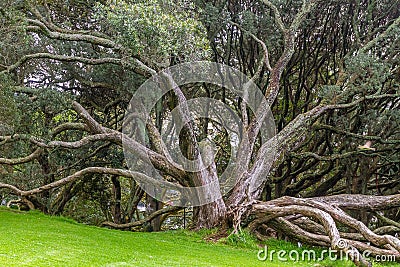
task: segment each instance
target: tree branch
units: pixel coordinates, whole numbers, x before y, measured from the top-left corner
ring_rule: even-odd
[[[324,129],[329,130],[335,133],[341,134],[352,137],[365,140],[373,140],[383,144],[400,144],[400,140],[383,140],[383,138],[379,136],[362,135],[353,133],[343,130],[337,128],[329,125],[319,123],[319,124],[314,125],[313,128],[317,130]]]
[[[400,17],[398,17],[383,33],[379,34],[373,39],[363,46],[359,51],[359,53],[365,53],[369,50],[375,45],[382,40],[389,37],[392,34],[396,34],[400,25]]]
[[[230,21],[231,24],[237,27],[243,31],[251,37],[258,43],[260,44],[264,52],[262,58],[262,59],[258,65],[257,69],[251,80],[253,80],[261,74],[259,73],[261,73],[264,63],[267,69],[267,70],[271,72],[272,70],[269,59],[269,54],[268,49],[265,43],[252,33],[246,30],[240,25],[232,21]]]
[[[32,161],[36,159],[42,154],[43,150],[39,148],[29,155],[25,157],[17,158],[14,159],[0,158],[0,164],[11,165],[15,165],[27,163]]]
[[[21,58],[15,63],[9,66],[4,70],[0,72],[1,73],[7,73],[11,72],[19,67],[26,62],[33,59],[50,59],[59,61],[70,62],[80,62],[85,64],[94,65],[106,64],[107,63],[120,65],[121,63],[121,59],[113,58],[97,58],[99,59],[73,56],[58,55],[49,53],[37,53],[33,54],[25,55]]]
[[[102,223],[102,226],[107,226],[116,229],[124,229],[142,226],[143,224],[151,221],[157,217],[163,214],[175,212],[184,208],[180,207],[172,206],[168,206],[168,207],[158,210],[154,212],[150,215],[144,219],[137,221],[132,222],[123,224],[117,224],[112,222],[108,222],[108,221]]]
[[[41,21],[33,19],[27,19],[27,22],[32,25],[39,26],[42,31],[50,38],[55,39],[69,41],[81,41],[110,48],[119,49],[122,47],[113,41],[102,37],[100,37],[82,33],[69,33],[54,31],[50,30],[46,25],[46,24]],[[31,28],[34,29],[36,28]]]
[[[91,131],[96,134],[111,134],[108,136],[115,138],[114,141],[120,144],[124,143],[128,149],[135,153],[143,159],[149,158],[153,165],[160,170],[165,172],[175,178],[183,185],[187,185],[187,175],[185,171],[179,165],[174,162],[170,162],[166,157],[158,153],[151,150],[140,143],[136,141],[124,134],[120,132],[101,126],[78,102],[74,101],[73,104],[74,109],[85,122],[88,126]]]
[[[0,188],[5,188],[9,189],[19,196],[29,196],[33,195],[47,191],[51,189],[57,188],[68,183],[75,181],[83,177],[84,175],[96,173],[99,174],[105,174],[116,175],[125,177],[132,178],[136,175],[142,179],[153,179],[143,174],[135,172],[131,172],[127,170],[101,167],[89,167],[76,172],[69,176],[59,180],[39,187],[34,189],[28,190],[22,190],[12,185],[7,184],[3,183],[0,183]]]

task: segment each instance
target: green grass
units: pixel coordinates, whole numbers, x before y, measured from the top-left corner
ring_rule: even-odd
[[[246,235],[238,240],[225,239],[225,245],[221,242],[214,244],[203,240],[204,234],[186,231],[176,231],[152,233],[120,231],[78,224],[72,220],[60,217],[50,217],[37,212],[21,212],[0,208],[0,266],[273,266],[353,266],[350,262],[339,261],[333,262],[299,262],[259,261],[257,257],[258,247],[255,240]],[[279,241],[270,241],[268,249],[292,249],[297,247],[290,243]]]

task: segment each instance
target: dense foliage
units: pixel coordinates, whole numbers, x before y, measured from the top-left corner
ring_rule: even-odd
[[[173,228],[187,225],[188,217],[198,228],[215,226],[224,222],[229,226],[247,225],[258,213],[254,210],[248,214],[244,210],[253,200],[270,201],[284,196],[299,197],[321,197],[340,194],[382,196],[398,195],[400,191],[400,110],[400,73],[399,64],[400,4],[398,0],[268,1],[185,1],[146,1],[78,0],[19,1],[5,0],[0,5],[1,22],[0,97],[0,170],[1,196],[6,202],[17,198],[45,212],[72,216],[82,221],[97,224],[107,221],[106,225],[118,228],[141,228],[159,230],[164,219]],[[186,85],[165,95],[154,108],[150,125],[145,125],[150,135],[145,137],[147,147],[166,161],[153,162],[166,180],[181,184],[194,184],[208,181],[204,174],[183,172],[176,170],[158,144],[157,133],[165,129],[171,110],[191,98],[208,97],[225,103],[241,118],[245,118],[243,132],[250,133],[251,147],[240,147],[246,171],[237,174],[238,183],[220,202],[187,210],[165,205],[147,195],[133,179],[123,171],[127,168],[120,140],[114,134],[121,132],[125,112],[132,95],[149,76],[170,66],[196,60],[207,60],[228,65],[240,70],[260,87],[272,109],[277,127],[278,153],[269,174],[259,170],[268,165],[253,114],[244,106],[242,101],[225,88],[203,83]],[[202,148],[192,142],[210,138],[215,144],[215,177],[225,170],[232,149],[226,130],[216,122],[205,118],[197,120],[180,135],[179,145],[188,158],[198,156]],[[353,217],[374,229],[400,219],[398,204],[391,204],[391,208],[377,215],[375,210],[360,209],[348,211]],[[256,176],[263,177],[264,183],[254,191],[248,192],[248,180]],[[20,192],[50,184],[56,185],[33,194]],[[55,184],[67,177],[80,177],[68,182]],[[275,220],[274,230],[282,230]],[[246,220],[241,220],[243,214],[249,215]],[[391,228],[390,234],[400,229]]]

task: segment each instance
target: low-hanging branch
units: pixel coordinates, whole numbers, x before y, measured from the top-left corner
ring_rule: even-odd
[[[34,152],[27,156],[18,158],[11,159],[5,158],[0,158],[0,164],[11,165],[15,165],[27,163],[32,161],[36,159],[42,154],[43,150],[44,149],[38,148],[34,151]]]
[[[112,222],[107,221],[102,223],[102,225],[116,229],[125,229],[137,227],[141,226],[146,223],[151,221],[161,215],[169,213],[172,213],[180,210],[183,209],[182,207],[170,206],[167,207],[154,212],[145,218],[144,219],[128,223],[121,224],[117,224]]]
[[[51,183],[29,190],[22,190],[10,184],[0,183],[0,188],[5,188],[11,190],[15,194],[21,197],[35,195],[52,189],[57,188],[66,184],[77,180],[83,178],[84,175],[91,174],[101,174],[116,175],[124,177],[132,178],[136,176],[140,177],[144,180],[152,179],[144,174],[123,169],[119,169],[102,167],[89,167],[78,171],[71,175]]]

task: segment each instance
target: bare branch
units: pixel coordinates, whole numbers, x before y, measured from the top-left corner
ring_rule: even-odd
[[[333,161],[338,159],[342,159],[352,157],[356,155],[361,155],[369,157],[374,157],[380,155],[377,153],[366,153],[362,151],[364,150],[354,150],[356,151],[352,151],[346,152],[342,154],[334,154],[326,156],[322,156],[312,152],[306,152],[295,154],[290,154],[295,158],[312,158],[316,159],[320,161]]]
[[[50,30],[46,25],[46,24],[41,21],[32,19],[27,19],[27,22],[31,24],[32,25],[40,27],[40,28],[49,38],[68,41],[81,41],[93,44],[116,49],[120,49],[122,47],[116,43],[115,42],[105,38],[83,33],[69,33],[54,31]],[[37,28],[31,28],[31,30],[32,30]]]
[[[201,157],[199,157],[199,148],[197,143],[195,131],[193,122],[186,98],[179,86],[176,84],[171,74],[167,72],[162,72],[163,77],[165,77],[168,85],[170,89],[172,89],[177,99],[179,104],[178,108],[179,114],[181,119],[184,124],[183,126],[183,130],[186,135],[185,140],[189,142],[189,158],[192,160],[199,160],[199,164],[202,165]],[[203,166],[197,166],[200,168]]]
[[[97,58],[99,59],[73,56],[58,55],[49,53],[37,53],[33,54],[25,55],[21,58],[15,63],[9,66],[4,70],[0,72],[1,73],[11,72],[19,67],[26,62],[33,59],[50,59],[59,61],[72,62],[80,62],[85,64],[94,65],[105,64],[107,63],[120,65],[121,64],[121,60],[116,58]]]
[[[271,74],[271,79],[265,95],[268,99],[268,103],[271,107],[278,94],[280,86],[279,85],[281,76],[283,72],[295,51],[294,47],[295,43],[295,35],[298,29],[305,19],[307,15],[311,13],[315,8],[318,2],[319,1],[311,1],[308,3],[304,2],[300,11],[299,11],[288,29],[286,29],[283,23],[279,12],[276,6],[267,0],[262,0],[265,4],[274,10],[275,20],[278,26],[283,34],[284,38],[284,50],[282,54],[276,63]],[[256,125],[252,126],[255,127]]]
[[[277,152],[276,158],[285,151],[289,151],[298,145],[310,129],[310,125],[320,116],[329,110],[342,109],[350,108],[359,104],[367,100],[376,100],[386,98],[396,98],[400,97],[400,94],[385,94],[381,95],[372,95],[361,97],[353,102],[333,105],[320,105],[307,112],[300,114],[287,125],[282,131],[278,133],[276,137],[267,142],[261,147],[257,153],[257,156],[250,173],[260,172],[260,176],[264,173],[259,171],[264,168],[265,164],[269,164],[267,154],[271,152],[271,147],[275,147]]]
[[[34,189],[28,190],[21,190],[14,186],[8,184],[0,183],[0,188],[5,188],[9,189],[19,196],[28,196],[37,194],[52,189],[57,188],[68,183],[75,181],[83,177],[84,175],[96,173],[99,174],[108,174],[121,176],[131,178],[135,176],[141,177],[143,179],[151,179],[151,178],[141,173],[131,172],[127,170],[101,167],[89,167],[76,172],[69,176],[59,180],[39,187]]]
[[[311,198],[314,200],[326,203],[342,208],[356,210],[376,211],[400,207],[400,194],[385,196],[376,196],[353,194],[351,195],[343,194],[339,195]]]
[[[317,130],[322,129],[326,129],[331,131],[337,133],[349,136],[360,139],[367,140],[373,140],[383,144],[399,144],[400,142],[400,140],[384,140],[382,137],[378,136],[363,135],[357,134],[342,130],[332,126],[324,124],[317,124],[312,127]]]
[[[151,221],[157,217],[163,214],[176,212],[177,211],[183,209],[182,207],[170,206],[168,206],[168,207],[158,210],[152,213],[152,214],[145,218],[141,220],[123,224],[118,224],[111,222],[103,222],[102,224],[103,226],[107,226],[116,229],[124,229],[142,226],[143,224]]]
[[[53,31],[70,34],[83,34],[95,36],[100,37],[107,39],[109,37],[102,33],[86,30],[72,30],[61,28],[54,24],[51,20],[49,16],[44,17],[35,6],[31,5],[29,7],[31,12],[39,19],[39,21],[43,23],[42,28],[44,24],[44,26]],[[46,7],[48,12],[51,12],[48,8],[47,4],[45,4],[45,8]]]
[[[150,122],[146,123],[146,128],[148,132],[149,138],[151,142],[154,146],[155,151],[163,155],[171,162],[173,162],[173,160],[158,130],[155,126],[155,125]]]
[[[398,222],[396,222],[382,215],[377,212],[375,214],[379,219],[383,221],[383,222],[396,227],[400,230],[400,223]]]
[[[58,126],[52,130],[52,136],[54,137],[59,134],[65,131],[69,130],[73,130],[88,131],[86,132],[90,131],[86,124],[80,123],[65,123]]]
[[[74,109],[78,114],[84,121],[89,128],[93,133],[99,133],[97,134],[110,132],[113,130],[109,129],[108,129],[102,126],[87,112],[87,110],[82,107],[78,102],[74,101],[72,103]]]
[[[268,224],[275,229],[279,229],[279,231],[283,232],[287,235],[301,241],[309,244],[313,244],[321,246],[329,246],[330,241],[328,236],[321,234],[317,234],[311,233],[303,229],[297,225],[290,222],[286,219],[281,217],[273,220]],[[367,244],[365,242],[361,242],[353,240],[346,238],[342,238],[343,241],[352,246],[362,251],[368,250],[373,255],[391,255],[398,256],[398,253],[391,250],[378,248]],[[368,263],[364,263],[368,265]]]
[[[105,134],[110,133],[109,137],[115,138],[114,141],[122,145],[122,140],[124,140],[124,144],[131,150],[135,152],[140,157],[144,159],[149,158],[152,163],[157,168],[169,174],[175,178],[183,185],[187,185],[187,181],[186,179],[187,175],[185,171],[179,165],[174,162],[170,162],[166,157],[156,152],[151,150],[124,134],[120,132],[101,126],[78,102],[74,101],[73,104],[74,109],[85,122],[94,134]]]
[[[14,159],[0,158],[0,164],[10,165],[14,165],[27,163],[32,161],[39,157],[43,150],[39,148],[29,155],[25,157],[17,158]]]
[[[35,145],[36,144],[41,147],[50,148],[59,147],[73,149],[77,149],[92,142],[99,141],[112,141],[121,144],[121,138],[120,134],[112,133],[103,133],[105,134],[100,134],[90,135],[81,139],[82,140],[72,142],[60,141],[52,141],[48,143],[46,143],[42,141],[35,141]]]

